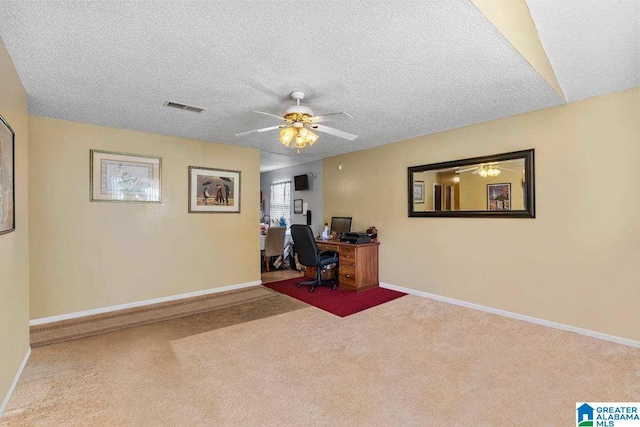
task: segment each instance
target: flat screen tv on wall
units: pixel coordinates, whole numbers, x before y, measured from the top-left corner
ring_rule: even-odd
[[[308,174],[305,174],[303,175],[294,176],[294,183],[295,191],[309,190]]]

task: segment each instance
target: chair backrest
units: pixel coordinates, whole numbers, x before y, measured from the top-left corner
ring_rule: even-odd
[[[296,225],[291,225],[291,233],[297,255],[298,255],[298,260],[302,265],[310,267],[311,266],[317,266],[319,263],[319,258],[317,245],[311,229],[308,225]]]
[[[286,227],[271,227],[267,229],[267,234],[265,240],[265,256],[269,256],[282,255],[284,251],[284,246]]]

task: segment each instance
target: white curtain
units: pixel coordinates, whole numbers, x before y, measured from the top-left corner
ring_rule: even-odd
[[[271,184],[270,209],[270,213],[271,223],[277,225],[281,217],[285,218],[287,226],[291,225],[291,213],[292,209],[291,188],[291,181],[287,181],[285,182],[280,182]]]

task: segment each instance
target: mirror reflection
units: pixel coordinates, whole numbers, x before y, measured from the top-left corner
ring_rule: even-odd
[[[533,149],[528,151],[441,163],[432,165],[425,165],[409,168],[409,176],[411,196],[409,216],[520,216],[533,217]],[[456,215],[456,213],[467,213],[463,215]]]

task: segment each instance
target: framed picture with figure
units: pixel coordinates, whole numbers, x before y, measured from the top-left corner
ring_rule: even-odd
[[[189,166],[189,213],[240,213],[240,180],[241,172],[239,171]]]
[[[0,235],[15,231],[15,183],[14,179],[15,171],[15,152],[15,135],[12,129],[6,121],[0,115]]]
[[[161,157],[94,150],[90,150],[90,201],[126,202],[161,203]]]
[[[510,202],[511,196],[511,183],[502,183],[500,184],[487,184],[487,188],[488,210],[493,211],[507,211],[511,210]]]
[[[294,214],[302,214],[303,212],[303,199],[294,199]]]

